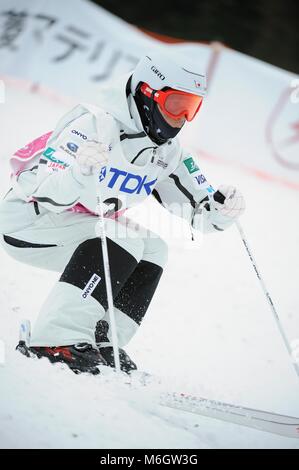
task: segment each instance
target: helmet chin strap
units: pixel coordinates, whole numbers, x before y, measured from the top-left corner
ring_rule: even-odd
[[[179,128],[173,127],[168,124],[159,110],[157,105],[154,100],[155,89],[152,93],[150,98],[146,96],[138,89],[135,95],[135,100],[140,116],[144,129],[148,135],[156,144],[161,145],[165,143],[170,139],[175,137],[181,129],[181,127]]]

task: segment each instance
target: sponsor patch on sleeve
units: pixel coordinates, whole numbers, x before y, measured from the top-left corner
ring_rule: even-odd
[[[200,185],[206,182],[207,181],[204,175],[203,174],[199,174],[201,175],[198,175],[194,177],[198,184]]]
[[[43,156],[47,161],[47,168],[49,172],[53,171],[64,170],[70,166],[70,164],[69,163],[55,157],[54,155],[56,151],[54,148],[49,147],[44,151]]]
[[[55,152],[57,150],[53,149],[55,148],[47,147],[43,153],[43,157],[44,156],[47,158],[51,157]]]
[[[195,173],[193,172],[199,171],[199,167],[198,166],[194,160],[192,156],[189,157],[183,161],[183,162],[187,169],[190,174]]]

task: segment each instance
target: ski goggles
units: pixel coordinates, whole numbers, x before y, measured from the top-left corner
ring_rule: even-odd
[[[141,92],[148,97],[153,97],[154,101],[158,103],[163,112],[168,116],[174,119],[178,119],[182,117],[185,117],[187,121],[192,121],[197,113],[203,101],[203,97],[189,93],[173,89],[170,89],[166,91],[159,90],[157,91],[152,89],[145,82],[141,87]]]

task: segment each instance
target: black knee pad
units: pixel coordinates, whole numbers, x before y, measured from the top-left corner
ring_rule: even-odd
[[[132,319],[138,324],[140,324],[147,310],[155,292],[161,277],[163,270],[160,266],[150,262],[141,260],[117,296],[114,300],[114,306],[116,307]]]
[[[60,282],[65,282],[74,285],[83,291],[82,297],[90,295],[96,299],[106,310],[108,307],[102,249],[100,238],[95,238],[86,241],[79,245],[73,254],[63,273],[60,278]],[[113,298],[117,296],[123,286],[138,264],[135,258],[111,239],[107,238],[107,242],[112,286]]]

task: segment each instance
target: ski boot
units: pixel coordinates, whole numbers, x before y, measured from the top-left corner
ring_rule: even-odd
[[[108,345],[102,345],[109,342],[107,335],[109,327],[108,323],[102,320],[97,323],[96,327],[95,336],[97,346],[101,354],[104,358],[108,366],[114,368],[115,366],[113,347]],[[119,348],[120,369],[124,372],[130,374],[133,370],[137,370],[136,364],[132,361],[128,355],[123,349]]]
[[[106,361],[98,350],[93,348],[89,343],[80,343],[68,346],[52,347],[28,347],[25,343],[19,342],[16,348],[17,350],[28,357],[34,357],[41,358],[46,357],[51,363],[55,363],[59,362],[64,363],[76,374],[83,373],[89,373],[95,375],[100,374],[99,366],[107,365]]]
[[[107,365],[105,360],[97,349],[93,348],[89,343],[78,343],[74,345],[63,346],[43,347],[30,346],[30,331],[31,329],[29,320],[23,320],[20,326],[20,339],[16,348],[19,352],[28,357],[34,357],[41,358],[45,357],[52,363],[65,363],[73,372],[77,374],[85,372],[95,375],[100,373],[98,366]]]

